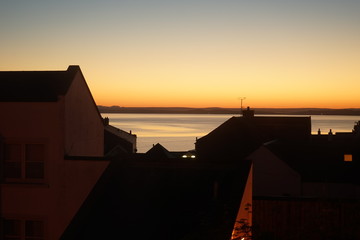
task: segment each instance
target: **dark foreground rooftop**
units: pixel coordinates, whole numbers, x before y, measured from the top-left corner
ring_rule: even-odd
[[[112,160],[108,168],[64,234],[62,239],[154,239],[159,240],[214,239],[230,239],[231,234],[249,170],[249,164],[226,166],[221,166],[194,161],[155,161],[133,155],[126,158]],[[214,182],[219,184],[219,191],[214,191]]]

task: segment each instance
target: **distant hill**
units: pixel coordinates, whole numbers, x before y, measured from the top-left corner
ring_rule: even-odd
[[[220,108],[216,107],[204,108],[198,108],[176,107],[131,107],[109,106],[98,106],[99,111],[102,113],[146,113],[175,114],[235,114],[233,115],[240,114],[240,108]],[[256,114],[273,114],[296,115],[356,115],[360,116],[360,108],[338,109],[316,108],[254,108]]]

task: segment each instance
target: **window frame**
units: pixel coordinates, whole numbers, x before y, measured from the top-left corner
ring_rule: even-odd
[[[3,232],[1,237],[3,237],[3,239],[10,239],[31,240],[45,240],[46,238],[46,222],[44,218],[36,217],[6,217],[2,218],[2,228]],[[6,230],[6,222],[9,221],[17,221],[19,222],[18,231],[16,234],[12,235],[8,235]],[[29,235],[29,233],[27,227],[27,223],[29,223],[30,222],[39,222],[41,223],[40,228],[40,235]],[[35,231],[37,230],[33,231],[31,232],[37,232]]]
[[[45,140],[36,140],[38,141],[30,140],[25,141],[13,140],[5,140],[2,147],[3,151],[2,162],[4,171],[2,174],[4,183],[35,183],[40,184],[46,182],[47,174],[46,168],[48,160],[48,147]],[[7,160],[5,154],[7,145],[20,145],[20,161],[18,161],[20,164],[20,177],[7,177],[5,171],[7,162],[12,162]],[[42,150],[42,161],[27,161],[27,146],[31,145],[41,145],[43,149]],[[26,177],[26,175],[29,171],[27,168],[27,164],[31,163],[42,163],[42,177],[36,178],[30,177]]]

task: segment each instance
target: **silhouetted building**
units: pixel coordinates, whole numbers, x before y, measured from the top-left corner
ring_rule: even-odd
[[[321,134],[320,128],[317,135],[311,135],[311,117],[265,117],[255,116],[254,111],[248,108],[243,113],[243,117],[233,117],[196,142],[196,152],[198,161],[227,163],[242,162],[251,163],[252,187],[252,199],[247,201],[248,206],[240,206],[239,212],[243,212],[242,217],[238,217],[235,226],[234,236],[240,239],[245,236],[246,226],[252,225],[250,231],[254,239],[360,239],[360,232],[357,227],[360,220],[360,216],[351,210],[360,209],[360,147],[359,121],[354,127],[353,132],[345,133],[334,133],[330,130],[328,134]]]
[[[0,72],[0,130],[1,140],[0,145],[1,173],[0,200],[1,230],[1,239],[59,239],[68,225],[79,209],[97,181],[108,166],[110,161],[104,154],[104,148],[109,153],[104,135],[108,134],[109,126],[105,126],[79,67],[70,65],[66,71],[26,71]],[[121,147],[121,137],[113,140],[112,147]],[[129,136],[130,140],[126,150],[131,151],[135,136]]]
[[[242,200],[251,198],[251,193],[245,192],[250,169],[248,164],[225,166],[197,161],[193,151],[183,152],[170,152],[160,144],[156,144],[145,154],[133,154],[123,157],[121,161],[112,161],[107,169],[61,239],[83,239],[94,238],[99,239],[104,238],[173,240],[178,239],[230,239],[239,206]]]
[[[136,144],[136,140],[137,138],[135,134],[129,133],[108,124],[105,124],[105,126],[104,131],[105,129],[104,135],[106,143],[105,146],[105,153],[107,153],[113,149],[117,147],[117,148],[121,148],[122,151],[129,153],[136,153],[137,151]]]
[[[198,158],[203,161],[217,161],[226,162],[237,161],[245,157],[254,151],[264,143],[276,139],[280,139],[297,142],[307,140],[311,134],[311,121],[310,117],[276,117],[254,116],[253,110],[248,109],[243,111],[243,117],[233,117],[226,121],[207,135],[197,140],[195,144]]]
[[[169,151],[160,144],[155,145],[145,153],[136,153],[136,136],[109,125],[109,118],[102,119],[78,66],[71,66],[65,71],[13,72],[0,72],[0,111],[4,113],[0,121],[1,188],[0,192],[1,238],[7,239],[142,239],[171,240],[247,238],[250,234],[255,239],[360,239],[358,227],[360,203],[360,123],[355,124],[353,132],[321,134],[311,135],[311,117],[259,117],[249,108],[243,111],[243,117],[232,117],[207,135],[197,140],[195,150],[179,152]]]
[[[296,144],[284,141],[274,141],[261,147],[247,158],[253,163],[254,175],[253,186],[254,224],[259,232],[271,234],[275,239],[359,239],[360,233],[358,226],[360,219],[358,212],[360,208],[360,161],[360,142],[355,132],[351,133],[339,133],[327,135],[313,135],[308,141]]]
[[[317,135],[311,135],[311,126],[310,117],[256,117],[251,109],[244,110],[243,117],[233,117],[207,135],[196,142],[196,153],[199,161],[222,163],[246,162],[251,163],[252,185],[252,204],[250,209],[253,225],[251,229],[254,239],[336,239],[360,239],[360,232],[357,227],[360,219],[359,215],[354,214],[351,209],[360,209],[360,142],[358,131],[359,122],[355,126],[353,132],[345,133],[335,133],[331,131],[327,134],[322,135],[320,130]],[[237,236],[244,237],[244,225],[238,224],[235,225]],[[243,216],[237,218],[238,222],[247,218]],[[240,207],[241,211],[245,207]]]

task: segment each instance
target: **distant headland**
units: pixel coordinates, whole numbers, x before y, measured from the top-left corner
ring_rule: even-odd
[[[110,106],[100,106],[99,104],[98,108],[101,113],[142,113],[173,114],[240,114],[240,108],[222,108],[218,107],[200,108],[178,107],[132,107]],[[333,109],[327,108],[253,108],[257,114],[273,114],[296,115],[360,115],[360,108]]]

